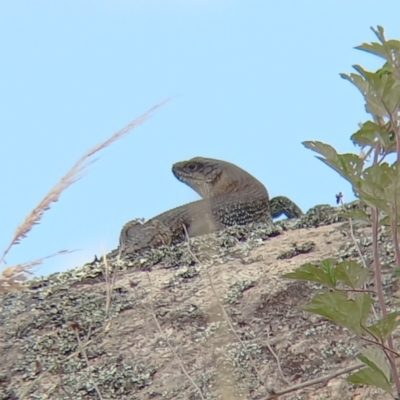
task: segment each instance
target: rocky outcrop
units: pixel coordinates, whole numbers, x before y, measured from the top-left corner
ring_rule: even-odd
[[[29,280],[25,291],[1,295],[1,328],[0,399],[19,399],[24,393],[27,399],[248,399],[269,399],[276,390],[279,399],[387,399],[391,398],[375,388],[355,387],[346,382],[343,375],[292,390],[301,383],[327,376],[358,363],[356,356],[361,342],[346,330],[321,317],[301,311],[301,306],[323,289],[320,285],[283,279],[282,275],[308,262],[317,263],[325,258],[358,259],[358,251],[349,231],[349,224],[338,217],[339,209],[328,206],[316,206],[300,219],[277,222],[273,229],[260,225],[230,228],[219,233],[196,238],[175,247],[163,247],[117,260],[116,250],[108,255],[107,269],[102,258],[67,272]],[[397,288],[393,271],[394,255],[389,235],[381,230],[380,241],[386,290],[391,292],[391,300],[396,302]],[[354,223],[354,233],[368,266],[371,259],[371,229],[364,223]]]

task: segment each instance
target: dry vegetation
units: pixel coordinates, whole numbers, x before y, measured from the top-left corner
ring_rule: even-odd
[[[89,165],[96,161],[93,156],[119,139],[125,136],[135,128],[147,120],[152,114],[170,100],[165,100],[150,109],[145,113],[114,134],[107,140],[98,144],[85,153],[74,165],[60,180],[31,212],[17,229],[10,243],[3,252],[2,256],[0,260],[0,264],[5,263],[5,257],[14,245],[19,244],[21,240],[25,238],[34,225],[38,224],[42,218],[44,213],[50,208],[51,204],[58,201],[62,193],[71,185],[78,180],[81,179]],[[21,283],[25,281],[30,273],[30,269],[35,266],[40,264],[45,260],[56,255],[66,254],[68,250],[61,250],[55,254],[33,261],[26,263],[8,267],[3,270],[0,277],[0,292],[5,292],[17,290],[22,290],[24,286]]]
[[[262,228],[233,228],[219,234],[191,239],[169,251],[168,246],[123,260],[115,253],[105,254],[100,262],[83,266],[74,279],[45,284],[41,281],[27,285],[31,268],[48,258],[68,252],[63,250],[42,259],[5,268],[0,278],[0,291],[4,294],[28,292],[25,297],[8,297],[20,308],[13,314],[9,303],[2,308],[8,312],[0,332],[0,351],[3,355],[0,370],[0,387],[9,396],[4,399],[160,399],[237,399],[268,400],[277,398],[287,400],[310,399],[387,399],[391,397],[372,387],[358,388],[343,380],[342,376],[360,368],[363,364],[355,359],[361,342],[355,335],[321,317],[301,311],[299,307],[321,291],[321,285],[283,280],[281,276],[308,262],[317,263],[329,256],[344,260],[355,259],[367,266],[371,261],[371,230],[363,223],[344,222],[338,218],[338,210],[328,206],[319,206],[297,221],[277,223],[276,231],[268,232]],[[82,177],[87,167],[94,161],[93,156],[146,120],[163,102],[153,108],[118,132],[83,155],[18,228],[0,260],[4,263],[9,250],[24,238],[43,215],[68,187]],[[395,258],[384,229],[380,231],[380,241],[385,292],[391,299],[398,297],[397,280],[393,280],[390,268]],[[6,344],[9,337],[16,339]]]
[[[317,262],[329,256],[354,257],[361,251],[369,264],[371,256],[371,247],[367,239],[372,232],[366,225],[355,223],[353,234],[360,248],[355,245],[348,230],[348,224],[333,219],[319,228],[282,223],[284,230],[277,236],[266,238],[263,230],[222,232],[214,246],[206,237],[190,240],[169,253],[166,246],[162,262],[158,262],[161,251],[152,251],[132,260],[117,260],[113,254],[107,257],[95,276],[67,283],[68,291],[62,281],[46,288],[41,280],[32,286],[33,294],[26,292],[24,297],[14,298],[18,309],[8,321],[7,334],[0,330],[0,344],[9,336],[14,341],[0,350],[4,355],[0,369],[0,379],[6,368],[16,372],[7,382],[19,395],[13,398],[52,399],[224,399],[229,400],[250,399],[265,400],[275,398],[285,400],[308,399],[390,399],[373,388],[358,389],[345,382],[341,376],[361,367],[355,357],[359,343],[355,336],[325,319],[299,310],[321,288],[317,285],[283,280],[281,276],[307,262]],[[210,263],[206,253],[221,247],[226,249],[215,258],[216,263]],[[145,258],[150,259],[154,255],[153,267],[144,269],[136,268]],[[388,285],[394,296],[398,296],[398,290]],[[389,256],[382,265],[391,263]],[[190,267],[190,258],[197,262]],[[242,241],[242,235],[250,239]]]

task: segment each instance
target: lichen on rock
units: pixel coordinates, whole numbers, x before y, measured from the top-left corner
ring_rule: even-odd
[[[1,344],[0,399],[18,399],[26,391],[28,399],[98,399],[100,394],[105,399],[199,399],[198,388],[205,399],[217,399],[224,391],[231,390],[233,398],[259,399],[266,398],[269,388],[277,389],[318,377],[354,362],[359,342],[347,331],[320,317],[301,311],[300,306],[321,290],[320,285],[285,280],[281,276],[307,262],[316,263],[328,257],[358,260],[358,251],[349,232],[348,222],[339,215],[344,209],[324,205],[313,208],[299,219],[277,221],[272,228],[261,224],[233,227],[217,233],[196,238],[175,246],[164,246],[117,260],[117,250],[107,255],[111,274],[117,269],[117,278],[108,311],[106,307],[108,293],[104,262],[100,259],[66,272],[28,280],[25,291],[1,294]],[[325,387],[314,387],[287,394],[281,399],[311,398],[352,398],[357,390],[361,399],[372,398],[373,389],[356,389],[339,377]],[[380,235],[385,288],[396,296],[398,291],[392,271],[394,253],[387,234],[383,228]],[[353,223],[355,237],[367,263],[371,260],[370,228],[364,223]],[[357,208],[357,202],[344,206],[348,211]],[[276,355],[281,363],[278,369]]]

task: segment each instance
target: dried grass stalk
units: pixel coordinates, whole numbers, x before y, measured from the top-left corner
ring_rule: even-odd
[[[9,245],[4,251],[0,263],[5,262],[5,257],[13,246],[20,243],[23,238],[25,238],[34,225],[38,224],[46,211],[50,208],[51,203],[57,202],[62,192],[82,177],[87,167],[97,159],[91,159],[93,155],[129,133],[134,128],[146,121],[151,115],[156,110],[170,100],[168,99],[153,107],[141,116],[130,123],[105,141],[95,146],[83,155],[75,164],[71,169],[50,191],[38,205],[25,219],[23,223],[18,227]],[[50,256],[28,263],[8,267],[1,272],[0,279],[0,292],[9,292],[24,289],[22,283],[27,280],[27,274],[32,273],[29,271],[33,266],[41,264],[46,259],[50,257],[69,252],[65,250],[62,250]]]
[[[122,137],[129,133],[132,129],[141,124],[149,118],[153,112],[170,100],[166,100],[153,107],[141,116],[133,121],[121,130],[116,133],[105,141],[95,146],[86,153],[80,158],[66,175],[62,177],[60,181],[56,184],[39,204],[26,218],[22,224],[17,229],[9,245],[3,253],[0,263],[5,262],[5,257],[13,245],[19,244],[22,239],[25,238],[34,225],[39,223],[45,211],[47,211],[50,207],[51,203],[57,202],[62,192],[75,182],[81,178],[86,168],[96,160],[89,160],[94,154],[103,149]]]
[[[44,260],[61,254],[71,253],[72,251],[62,250],[58,252],[48,256],[31,262],[8,267],[3,270],[0,276],[0,293],[5,292],[20,291],[26,287],[22,285],[27,279],[27,275],[31,273],[30,269],[35,266],[42,264]]]

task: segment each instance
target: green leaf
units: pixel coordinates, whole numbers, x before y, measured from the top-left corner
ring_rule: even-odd
[[[365,335],[365,330],[361,327],[366,325],[366,321],[368,317],[372,304],[372,300],[370,296],[366,294],[360,294],[355,296],[355,300],[351,300],[342,292],[337,291],[320,294],[314,297],[311,303],[302,308],[305,310],[323,316],[351,330],[360,336]]]
[[[363,293],[356,296],[355,296],[354,302],[356,311],[357,310],[360,312],[359,317],[359,324],[365,326],[368,316],[370,312],[373,301],[370,295]],[[364,328],[363,330],[360,332],[364,332]]]
[[[368,326],[367,329],[374,335],[383,341],[386,340],[389,335],[396,329],[399,324],[399,320],[400,312],[395,311],[391,313],[386,317],[379,320],[376,324]]]
[[[384,45],[381,44],[376,42],[369,43],[371,44],[365,43],[363,44],[355,47],[355,49],[361,50],[375,55],[382,58],[387,59],[388,53],[387,55],[387,50]]]
[[[396,144],[395,137],[389,129],[389,123],[382,127],[379,125],[371,121],[366,121],[368,122],[363,123],[361,128],[351,136],[351,139],[355,145],[359,145],[363,148],[367,146],[371,147],[375,147],[376,143],[380,143],[384,151],[388,154],[396,150]]]
[[[387,226],[391,226],[391,224],[390,217],[388,216],[384,216],[384,217],[380,219],[379,224],[382,225]]]
[[[351,383],[356,384],[372,386],[380,388],[391,395],[393,391],[391,385],[388,383],[383,374],[373,370],[369,368],[365,368],[349,376],[346,380]]]
[[[367,71],[357,64],[352,67],[359,73],[357,74],[353,73],[349,75],[345,74],[341,74],[340,76],[356,86],[362,94],[366,102],[366,108],[368,112],[375,116],[382,117],[387,117],[396,110],[399,105],[400,91],[400,83],[389,70],[383,73],[383,71],[373,72]]]
[[[367,281],[369,275],[369,271],[363,268],[355,261],[347,261],[339,263],[339,265],[335,259],[324,259],[320,266],[308,263],[303,265],[293,272],[283,275],[284,278],[310,281],[320,283],[335,289],[338,280],[342,281],[348,286],[354,289],[359,288]]]
[[[366,108],[368,112],[374,115],[381,116],[386,115],[386,110],[383,105],[379,98],[376,95],[374,99],[374,93],[366,79],[362,76],[358,74],[352,73],[350,75],[342,73],[340,74],[341,78],[347,80],[351,83],[358,88],[361,93],[366,101]],[[370,103],[368,104],[367,96],[371,99]]]
[[[367,108],[370,113],[380,116],[387,116],[395,111],[399,105],[400,83],[391,72],[388,68],[379,70],[376,72],[371,72],[364,70],[359,64],[352,67],[362,75],[367,83],[367,87],[368,89],[364,96],[367,103]],[[376,112],[375,107],[379,106],[382,107],[383,113]]]
[[[355,261],[346,261],[339,263],[336,267],[335,273],[335,277],[339,280],[344,282],[348,286],[354,289],[361,288],[368,279],[369,275],[369,271],[367,269],[363,268]]]
[[[332,288],[336,287],[336,282],[334,277],[331,272],[331,270],[336,262],[336,261],[332,259],[328,259],[323,261],[324,268],[314,265],[309,263],[302,265],[296,270],[294,272],[283,275],[284,278],[309,281],[314,282],[326,285]]]
[[[393,166],[388,165],[386,169],[387,181],[386,185],[384,189],[385,193],[385,198],[390,206],[387,211],[392,221],[396,216],[394,210],[399,209],[398,205],[400,200],[400,168],[398,168],[398,163]]]
[[[387,357],[381,348],[377,346],[368,346],[362,349],[361,354],[358,355],[358,358],[369,367],[359,371],[346,379],[353,384],[361,384],[378,387],[391,394],[392,393],[391,378],[392,375],[390,366]]]
[[[330,259],[326,259],[322,261],[321,266],[321,268],[325,274],[329,277],[329,281],[332,282],[333,285],[336,286],[335,267],[335,266],[337,263],[337,261],[335,259],[331,258]]]
[[[390,68],[392,66],[394,73],[399,66],[400,52],[400,41],[396,40],[386,40],[383,27],[379,26],[378,25],[377,29],[371,27],[372,31],[373,31],[381,43],[381,44],[377,43],[365,44],[360,46],[360,50],[368,52],[384,58],[388,60],[387,64],[391,63]]]
[[[305,141],[301,143],[307,148],[322,155],[324,157],[316,157],[337,172],[344,178],[354,185],[360,177],[363,169],[364,163],[363,159],[359,156],[355,154],[341,154],[339,155],[333,147],[324,143],[317,141]]]
[[[384,34],[384,29],[383,27],[378,25],[376,29],[372,27],[371,28],[371,29],[375,34],[381,43],[373,42],[369,44],[365,43],[359,46],[356,46],[355,49],[358,49],[375,55],[379,57],[381,57],[387,59],[389,54],[388,51],[391,48],[387,46],[387,43]]]
[[[378,25],[377,24],[377,29],[374,29],[372,26],[371,29],[376,35],[381,42],[384,43],[386,42],[386,39],[384,35],[384,28],[382,26]]]
[[[360,353],[357,357],[369,367],[373,370],[382,373],[389,384],[391,381],[391,370],[387,357],[382,348],[376,345],[372,345],[370,346],[363,347]]]
[[[374,197],[373,195],[369,195],[364,193],[360,193],[360,197],[369,207],[374,208],[378,208],[382,210],[388,211],[388,206],[386,201],[382,199]]]
[[[349,210],[351,211],[347,211],[339,213],[339,217],[345,218],[349,218],[353,220],[363,221],[364,222],[371,223],[371,219],[370,217],[365,211],[361,210]]]
[[[362,185],[358,190],[357,188],[360,197],[365,203],[371,207],[377,207],[389,217],[389,221],[400,221],[400,207],[397,205],[400,204],[400,168],[396,162],[393,167],[387,163],[383,163],[379,165],[374,165],[364,170],[362,177]],[[381,223],[386,224],[388,223],[388,218],[381,220]]]
[[[305,146],[305,147],[318,153],[322,155],[328,159],[332,159],[333,160],[337,158],[338,154],[335,149],[331,146],[322,142],[316,141],[305,141],[301,143]]]
[[[366,183],[370,185],[374,189],[367,192],[367,188],[363,188],[363,192],[365,192],[372,195],[384,193],[385,189],[388,185],[392,183],[392,172],[393,168],[387,163],[383,163],[379,165],[373,165],[365,169],[363,173],[363,178]]]
[[[390,210],[387,193],[388,189],[392,187],[395,178],[394,169],[387,163],[381,163],[383,164],[370,166],[364,170],[362,176],[362,185],[359,191],[360,197],[365,203],[371,207],[377,207],[389,214]]]

